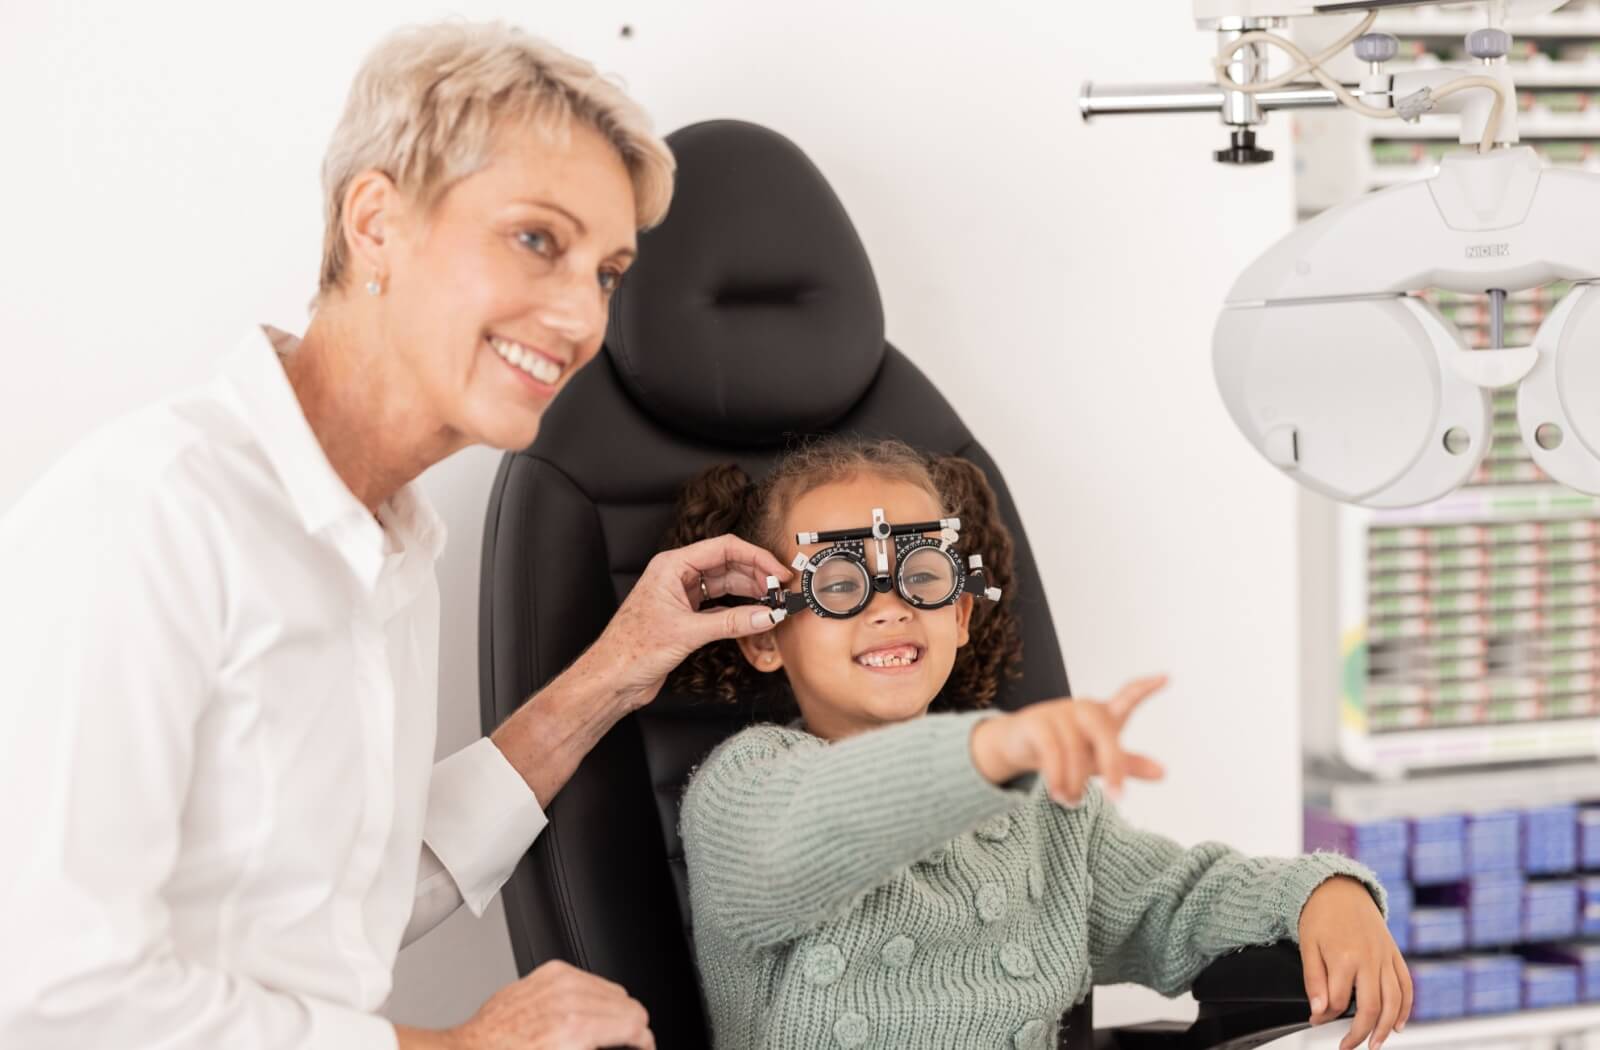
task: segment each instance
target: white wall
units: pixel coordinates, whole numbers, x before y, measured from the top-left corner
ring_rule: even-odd
[[[665,130],[712,116],[763,121],[797,140],[827,174],[860,228],[882,284],[891,338],[931,375],[1002,464],[1031,529],[1076,690],[1101,695],[1135,673],[1171,671],[1172,689],[1137,720],[1131,740],[1169,763],[1166,785],[1135,790],[1126,808],[1138,822],[1188,841],[1220,836],[1251,850],[1282,852],[1298,846],[1295,494],[1234,433],[1210,380],[1208,333],[1230,276],[1293,221],[1290,160],[1255,171],[1223,170],[1208,159],[1224,136],[1206,117],[1079,123],[1074,104],[1079,82],[1201,78],[1210,42],[1192,29],[1182,0],[961,4],[812,2],[427,3],[123,4],[7,4],[0,11],[0,107],[6,144],[0,166],[0,355],[0,511],[88,427],[203,376],[248,322],[303,327],[320,245],[319,158],[361,54],[390,26],[452,13],[510,18],[622,74]],[[440,749],[455,749],[477,734],[474,636],[481,513],[496,454],[473,450],[425,477],[453,530],[441,577],[445,600]],[[457,1022],[514,973],[499,908],[480,922],[462,914],[402,956],[391,1013],[412,1022]],[[1101,1021],[1137,1014],[1142,999],[1117,992],[1099,997]],[[1285,123],[1266,142],[1287,152]]]

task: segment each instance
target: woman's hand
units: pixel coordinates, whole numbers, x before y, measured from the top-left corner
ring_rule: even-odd
[[[556,960],[542,965],[517,982],[498,991],[465,1025],[441,1034],[440,1050],[595,1050],[608,1047],[627,1047],[636,1050],[656,1050],[645,1007],[627,995],[623,987]],[[401,1047],[408,1050],[405,1030],[401,1031]]]
[[[1100,775],[1111,798],[1119,798],[1125,777],[1158,780],[1165,774],[1161,765],[1150,757],[1122,750],[1119,736],[1133,710],[1147,697],[1167,684],[1165,675],[1138,679],[1126,684],[1108,703],[1090,699],[1065,699],[1036,703],[1015,712],[981,721],[972,732],[971,747],[975,768],[989,781],[999,786],[1023,774],[1037,771],[1043,778],[1052,799],[1067,806],[1080,805],[1089,776]]]
[[[1341,1050],[1351,1050],[1371,1035],[1370,1050],[1378,1050],[1392,1031],[1402,1030],[1412,1010],[1413,988],[1408,968],[1366,886],[1352,877],[1336,876],[1322,883],[1312,894],[1302,910],[1298,926],[1306,991],[1312,1007],[1311,1023],[1316,1026],[1341,1017],[1348,1008],[1353,990],[1358,1009],[1349,1032],[1339,1045]]]
[[[765,577],[774,576],[784,583],[793,575],[771,553],[728,534],[655,555],[589,654],[602,666],[612,668],[617,676],[614,686],[631,711],[652,701],[670,672],[693,651],[714,641],[769,631],[781,618],[762,606],[741,606],[699,611],[704,601],[730,595],[756,599],[766,595]]]

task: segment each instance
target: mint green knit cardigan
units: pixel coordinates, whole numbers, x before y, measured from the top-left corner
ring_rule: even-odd
[[[1325,879],[1343,873],[1364,881],[1382,908],[1384,893],[1369,870],[1335,853],[1284,859],[1250,858],[1214,842],[1185,850],[1166,838],[1130,828],[1095,788],[1077,810],[1053,804],[1031,777],[1006,790],[987,783],[970,763],[969,736],[981,713],[929,716],[830,744],[797,728],[758,724],[722,744],[692,778],[681,812],[697,958],[717,1050],[838,1047],[1045,1050],[1055,1045],[1059,1017],[1098,983],[1137,982],[1169,995],[1184,991],[1209,961],[1234,948],[1297,937],[1298,915],[1311,892]]]

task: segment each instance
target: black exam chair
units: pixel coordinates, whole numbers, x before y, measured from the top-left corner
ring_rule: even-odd
[[[485,529],[480,620],[481,718],[486,733],[565,667],[598,636],[660,543],[682,482],[710,465],[735,460],[755,477],[768,468],[790,435],[838,431],[896,437],[929,452],[962,454],[986,469],[1016,543],[1014,597],[1024,637],[1024,676],[1003,687],[998,705],[1008,709],[1068,693],[1067,675],[1025,531],[999,470],[943,397],[899,351],[885,343],[883,313],[871,267],[851,223],[821,174],[793,144],[769,130],[730,120],[688,126],[669,137],[681,173],[670,217],[641,238],[641,256],[613,305],[606,349],[552,405],[531,448],[504,458],[492,490]],[[667,693],[607,734],[548,808],[551,821],[503,890],[518,971],[558,958],[621,983],[647,1007],[662,1050],[696,1050],[710,1045],[690,944],[685,864],[677,824],[680,795],[691,770],[717,743],[763,713]],[[1195,987],[1202,1011],[1196,1025],[1152,1025],[1093,1034],[1089,1001],[1068,1014],[1060,1046],[1070,1050],[1253,1046],[1302,1027],[1307,1014],[1297,949],[1282,945],[1232,954],[1209,969]]]

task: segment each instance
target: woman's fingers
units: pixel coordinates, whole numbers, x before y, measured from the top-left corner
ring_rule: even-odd
[[[775,576],[782,582],[789,580],[793,573],[778,561],[770,552],[731,535],[722,535],[667,552],[677,569],[677,574],[685,587],[698,587],[698,578],[712,572],[734,572],[745,576],[757,583],[763,583],[767,575]]]
[[[1136,679],[1123,686],[1106,705],[1118,730],[1122,727],[1140,703],[1167,684],[1169,678],[1163,674]]]
[[[759,583],[744,573],[733,571],[722,571],[712,570],[701,577],[705,585],[705,595],[701,594],[698,584],[694,585],[689,592],[693,601],[698,604],[707,598],[714,599],[730,595],[747,598],[762,598],[767,592],[763,580]]]

